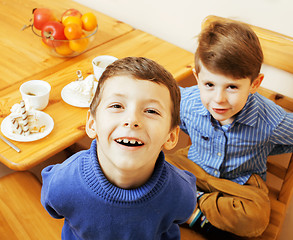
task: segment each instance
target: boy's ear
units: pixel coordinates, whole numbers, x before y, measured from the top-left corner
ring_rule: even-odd
[[[90,109],[87,114],[86,128],[86,132],[89,137],[93,139],[96,138],[95,120],[90,112]]]
[[[192,71],[195,78],[198,84],[198,74],[194,68],[193,67]]]
[[[263,80],[264,76],[264,74],[259,74],[253,81],[250,88],[250,93],[253,94],[255,93],[261,84]]]
[[[180,128],[178,127],[180,126],[178,126],[171,130],[171,133],[170,131],[169,136],[167,140],[163,146],[166,150],[170,150],[175,147],[178,141]]]

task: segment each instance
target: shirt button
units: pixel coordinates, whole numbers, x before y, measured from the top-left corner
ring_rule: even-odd
[[[215,177],[216,176],[218,175],[218,171],[216,169],[214,172]]]
[[[219,151],[217,154],[220,158],[222,155]]]

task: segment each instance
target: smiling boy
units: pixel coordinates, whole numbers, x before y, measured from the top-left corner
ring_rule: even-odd
[[[165,161],[162,149],[172,149],[178,141],[180,91],[172,75],[154,61],[144,58],[130,57],[118,60],[108,66],[100,79],[95,96],[91,104],[86,126],[86,131],[89,137],[94,139],[90,149],[77,153],[61,164],[47,167],[42,172],[43,182],[41,202],[52,216],[56,218],[65,218],[62,234],[62,239],[143,239],[180,239],[179,223],[183,223],[191,216],[196,204],[196,193],[195,178],[191,173],[180,170]]]
[[[232,77],[228,77],[224,75],[214,73],[209,71],[202,63],[197,63],[201,66],[198,75],[194,69],[194,74],[198,82],[198,86],[200,93],[201,101],[203,105],[209,112],[213,117],[216,120],[223,126],[225,125],[232,124],[237,115],[244,107],[247,101],[249,94],[254,94],[261,83],[264,76],[261,73],[251,84],[251,79],[248,77],[236,79]]]
[[[181,89],[181,104],[180,108],[181,122],[180,128],[190,136],[192,144],[188,148],[179,150],[176,154],[166,156],[167,161],[182,169],[192,172],[197,177],[198,197],[198,208],[189,223],[191,227],[208,235],[218,238],[220,233],[227,234],[218,230],[218,229],[246,237],[253,237],[261,235],[267,227],[270,217],[270,203],[268,195],[268,189],[265,183],[266,173],[266,160],[268,155],[292,152],[293,148],[293,114],[287,112],[277,105],[256,92],[264,77],[260,72],[263,60],[263,55],[259,40],[251,28],[245,24],[235,21],[214,21],[203,29],[199,36],[197,49],[195,55],[195,64],[194,75],[199,85]]]

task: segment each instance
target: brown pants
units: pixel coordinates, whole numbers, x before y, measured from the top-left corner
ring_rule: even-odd
[[[181,169],[186,170],[192,173],[196,176],[198,190],[201,190],[206,193],[199,199],[198,206],[212,225],[222,230],[234,233],[239,236],[252,237],[261,235],[266,228],[269,222],[270,212],[270,203],[268,195],[268,189],[265,183],[260,176],[255,174],[250,177],[246,184],[242,185],[236,183],[229,180],[217,178],[207,174],[204,170],[187,158],[187,155],[189,147],[179,150],[173,154],[166,155],[166,160],[173,165]]]

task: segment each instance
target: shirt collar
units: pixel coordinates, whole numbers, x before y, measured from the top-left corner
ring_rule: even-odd
[[[204,116],[210,116],[210,113],[209,112],[202,103],[200,96],[200,94],[198,94],[195,98],[192,104],[193,106],[193,110],[198,114]]]
[[[258,111],[257,102],[255,98],[254,94],[249,94],[247,101],[245,105],[241,111],[237,114],[235,123],[236,122],[250,126],[255,126],[257,122]]]
[[[200,100],[200,105],[199,103],[197,107],[196,105],[196,110],[198,113],[199,114],[205,116],[210,116],[210,115],[209,111],[205,108],[201,101]]]

